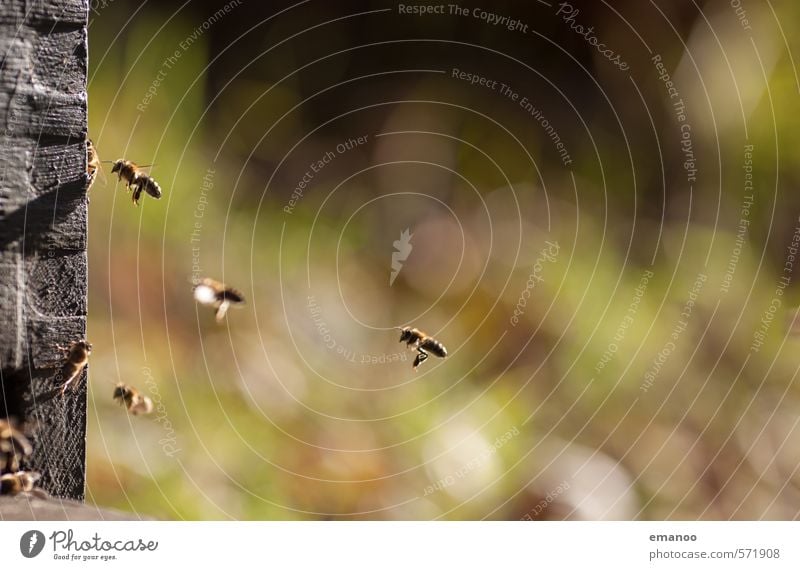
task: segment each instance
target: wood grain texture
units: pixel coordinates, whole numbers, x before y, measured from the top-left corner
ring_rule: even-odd
[[[57,345],[66,346],[86,335],[87,287],[87,237],[86,165],[87,105],[86,96],[88,3],[84,0],[3,0],[0,4],[0,46],[3,56],[0,71],[0,283],[0,416],[12,415],[36,425],[32,438],[35,452],[24,467],[42,472],[41,486],[54,496],[83,499],[85,481],[86,371],[76,391],[59,398],[56,377],[64,357]]]

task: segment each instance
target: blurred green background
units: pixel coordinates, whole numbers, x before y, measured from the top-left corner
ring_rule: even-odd
[[[102,159],[144,163],[165,192],[160,202],[145,196],[137,209],[108,167],[91,191],[89,338],[92,342],[88,464],[90,502],[163,519],[794,519],[800,512],[800,389],[796,382],[798,340],[791,334],[800,268],[786,266],[798,220],[798,76],[800,6],[795,2],[683,2],[472,3],[467,7],[517,19],[528,27],[514,32],[473,15],[407,15],[391,2],[149,2],[93,1],[90,19],[89,130]],[[191,299],[192,277],[211,276],[241,290],[249,303],[218,326],[211,311]],[[448,359],[430,358],[416,374],[394,327],[410,323],[445,343]],[[157,403],[152,416],[130,417],[111,400],[112,386],[120,380],[137,387]],[[412,248],[391,285],[393,243],[409,228]],[[631,66],[626,72],[611,64],[587,39],[592,33]],[[454,77],[453,68],[495,82],[494,88]],[[656,63],[659,55],[679,95],[671,98]],[[688,138],[698,174],[693,179],[684,167]],[[309,182],[292,208],[292,194],[304,178]],[[675,114],[678,100],[685,102],[685,120]],[[554,132],[572,161],[566,165]]]

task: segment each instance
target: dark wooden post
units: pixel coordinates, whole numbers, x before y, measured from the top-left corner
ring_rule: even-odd
[[[0,351],[0,416],[15,416],[34,425],[33,454],[24,467],[42,472],[41,486],[54,496],[83,499],[85,484],[86,381],[85,372],[76,391],[58,397],[56,379],[64,356],[57,348],[83,338],[86,333],[87,291],[87,235],[86,164],[87,102],[86,94],[88,1],[84,0],[1,0],[0,5],[0,124],[2,128],[0,139]]]

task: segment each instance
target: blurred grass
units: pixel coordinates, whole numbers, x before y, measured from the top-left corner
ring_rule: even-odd
[[[306,82],[325,86],[348,77],[356,54],[334,61],[324,76],[275,82],[304,59],[263,58],[218,96],[208,88],[234,72],[205,66],[219,51],[214,34],[203,35],[182,55],[142,114],[135,110],[164,60],[204,18],[148,4],[126,24],[132,4],[119,1],[95,18],[90,29],[89,129],[103,159],[127,158],[147,165],[166,192],[160,203],[146,197],[137,209],[110,173],[91,190],[89,335],[93,343],[88,469],[90,501],[164,519],[451,518],[521,518],[564,479],[571,485],[544,513],[543,518],[792,518],[800,511],[800,494],[793,441],[800,394],[795,383],[797,339],[784,329],[798,294],[791,287],[760,353],[748,354],[752,336],[773,295],[799,201],[786,191],[796,182],[796,83],[788,54],[782,53],[769,77],[771,104],[764,93],[748,121],[750,141],[757,147],[758,198],[751,212],[751,232],[729,294],[718,292],[733,247],[741,199],[741,132],[731,127],[723,135],[723,182],[710,175],[693,188],[691,206],[682,173],[667,173],[668,189],[663,197],[658,163],[640,141],[653,134],[647,121],[627,122],[636,164],[637,196],[626,146],[607,115],[588,113],[603,170],[587,137],[572,139],[577,195],[542,133],[491,97],[434,77],[405,78],[376,91],[376,100],[464,97],[519,132],[546,185],[516,143],[478,116],[412,104],[364,111],[364,117],[338,121],[308,138],[287,160],[267,190],[267,180],[292,146],[310,130],[339,113],[323,96],[291,113],[261,141],[270,124],[310,94]],[[192,245],[200,247],[201,272],[241,288],[250,303],[220,328],[191,298]],[[409,322],[436,334],[451,351],[448,360],[430,359],[416,376],[407,360],[379,365],[361,364],[360,355],[401,353],[395,332],[385,328]],[[110,400],[113,384],[123,380],[153,395],[143,367],[150,369],[164,408],[149,418],[130,418]],[[367,132],[370,144],[339,156],[314,180],[290,217],[281,212],[307,165],[339,142]],[[650,389],[642,391],[643,377],[668,340],[698,273],[708,275],[688,325]],[[548,239],[560,243],[557,262],[544,264],[544,281],[534,288],[518,327],[508,325],[536,256]],[[595,370],[624,317],[657,245],[653,274],[632,322],[605,369]],[[414,250],[393,288],[387,285],[393,241],[408,226],[415,232]],[[464,468],[512,427],[520,432],[453,484],[426,496],[424,489]],[[431,135],[373,135],[401,129],[455,133],[499,162],[504,177],[473,147]],[[307,307],[312,294],[337,346],[327,347]],[[342,179],[377,162],[401,160],[438,163],[454,171],[423,164],[388,165],[356,176],[332,193]],[[799,7],[783,2],[779,9],[793,47]],[[202,219],[195,217],[207,169],[215,171]],[[772,113],[780,118],[780,163],[775,171]],[[659,134],[667,156],[674,127],[667,113]],[[701,146],[709,172],[716,168],[714,145]],[[393,192],[429,193],[440,201],[412,197],[385,198]],[[174,431],[176,454],[166,454],[167,420]],[[286,36],[280,24],[265,29],[263,40]],[[189,241],[196,221],[202,222],[199,244]],[[663,96],[653,82],[654,108]],[[253,55],[240,50],[241,66]]]

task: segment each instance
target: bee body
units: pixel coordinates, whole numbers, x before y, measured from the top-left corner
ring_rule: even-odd
[[[209,278],[204,278],[194,287],[193,292],[195,300],[202,305],[209,306],[216,309],[216,318],[217,322],[221,322],[224,318],[230,306],[241,306],[245,304],[244,296],[236,289],[229,287],[224,284]]]
[[[28,456],[32,453],[32,447],[22,428],[17,423],[13,418],[0,419],[0,473],[7,471],[18,471],[20,467],[20,460]]]
[[[91,139],[87,139],[86,143],[87,151],[87,177],[88,181],[87,192],[88,193],[94,183],[97,173],[101,168],[101,162]]]
[[[447,356],[447,352],[445,348],[442,343],[433,338],[427,337],[419,344],[419,348],[436,356],[441,358],[445,358]]]
[[[413,364],[414,370],[428,358],[429,353],[444,359],[447,355],[447,351],[443,344],[437,340],[423,332],[413,327],[405,327],[400,329],[401,331],[400,342],[406,342],[407,346],[415,348],[418,352]]]
[[[119,180],[124,180],[128,187],[135,185],[139,171],[139,167],[133,162],[122,159],[119,159],[113,162],[111,171],[112,173],[117,173]]]
[[[92,350],[92,345],[85,340],[80,340],[72,343],[68,349],[65,349],[67,356],[66,362],[62,366],[60,375],[63,380],[61,391],[62,396],[70,385],[74,386],[73,382],[79,377],[81,373],[88,363],[88,360]]]
[[[155,199],[161,198],[162,194],[161,188],[155,180],[148,174],[142,171],[140,167],[129,160],[119,159],[113,162],[111,173],[117,173],[119,180],[125,180],[127,189],[132,189],[132,200],[137,206],[142,193],[145,192]]]
[[[34,490],[35,484],[41,477],[40,473],[33,471],[19,471],[12,473],[8,473],[0,476],[0,495],[17,495],[21,493],[28,493]]]
[[[134,415],[145,415],[151,413],[153,409],[153,404],[150,398],[142,394],[135,388],[120,382],[114,389],[113,398],[126,406],[128,412]]]

